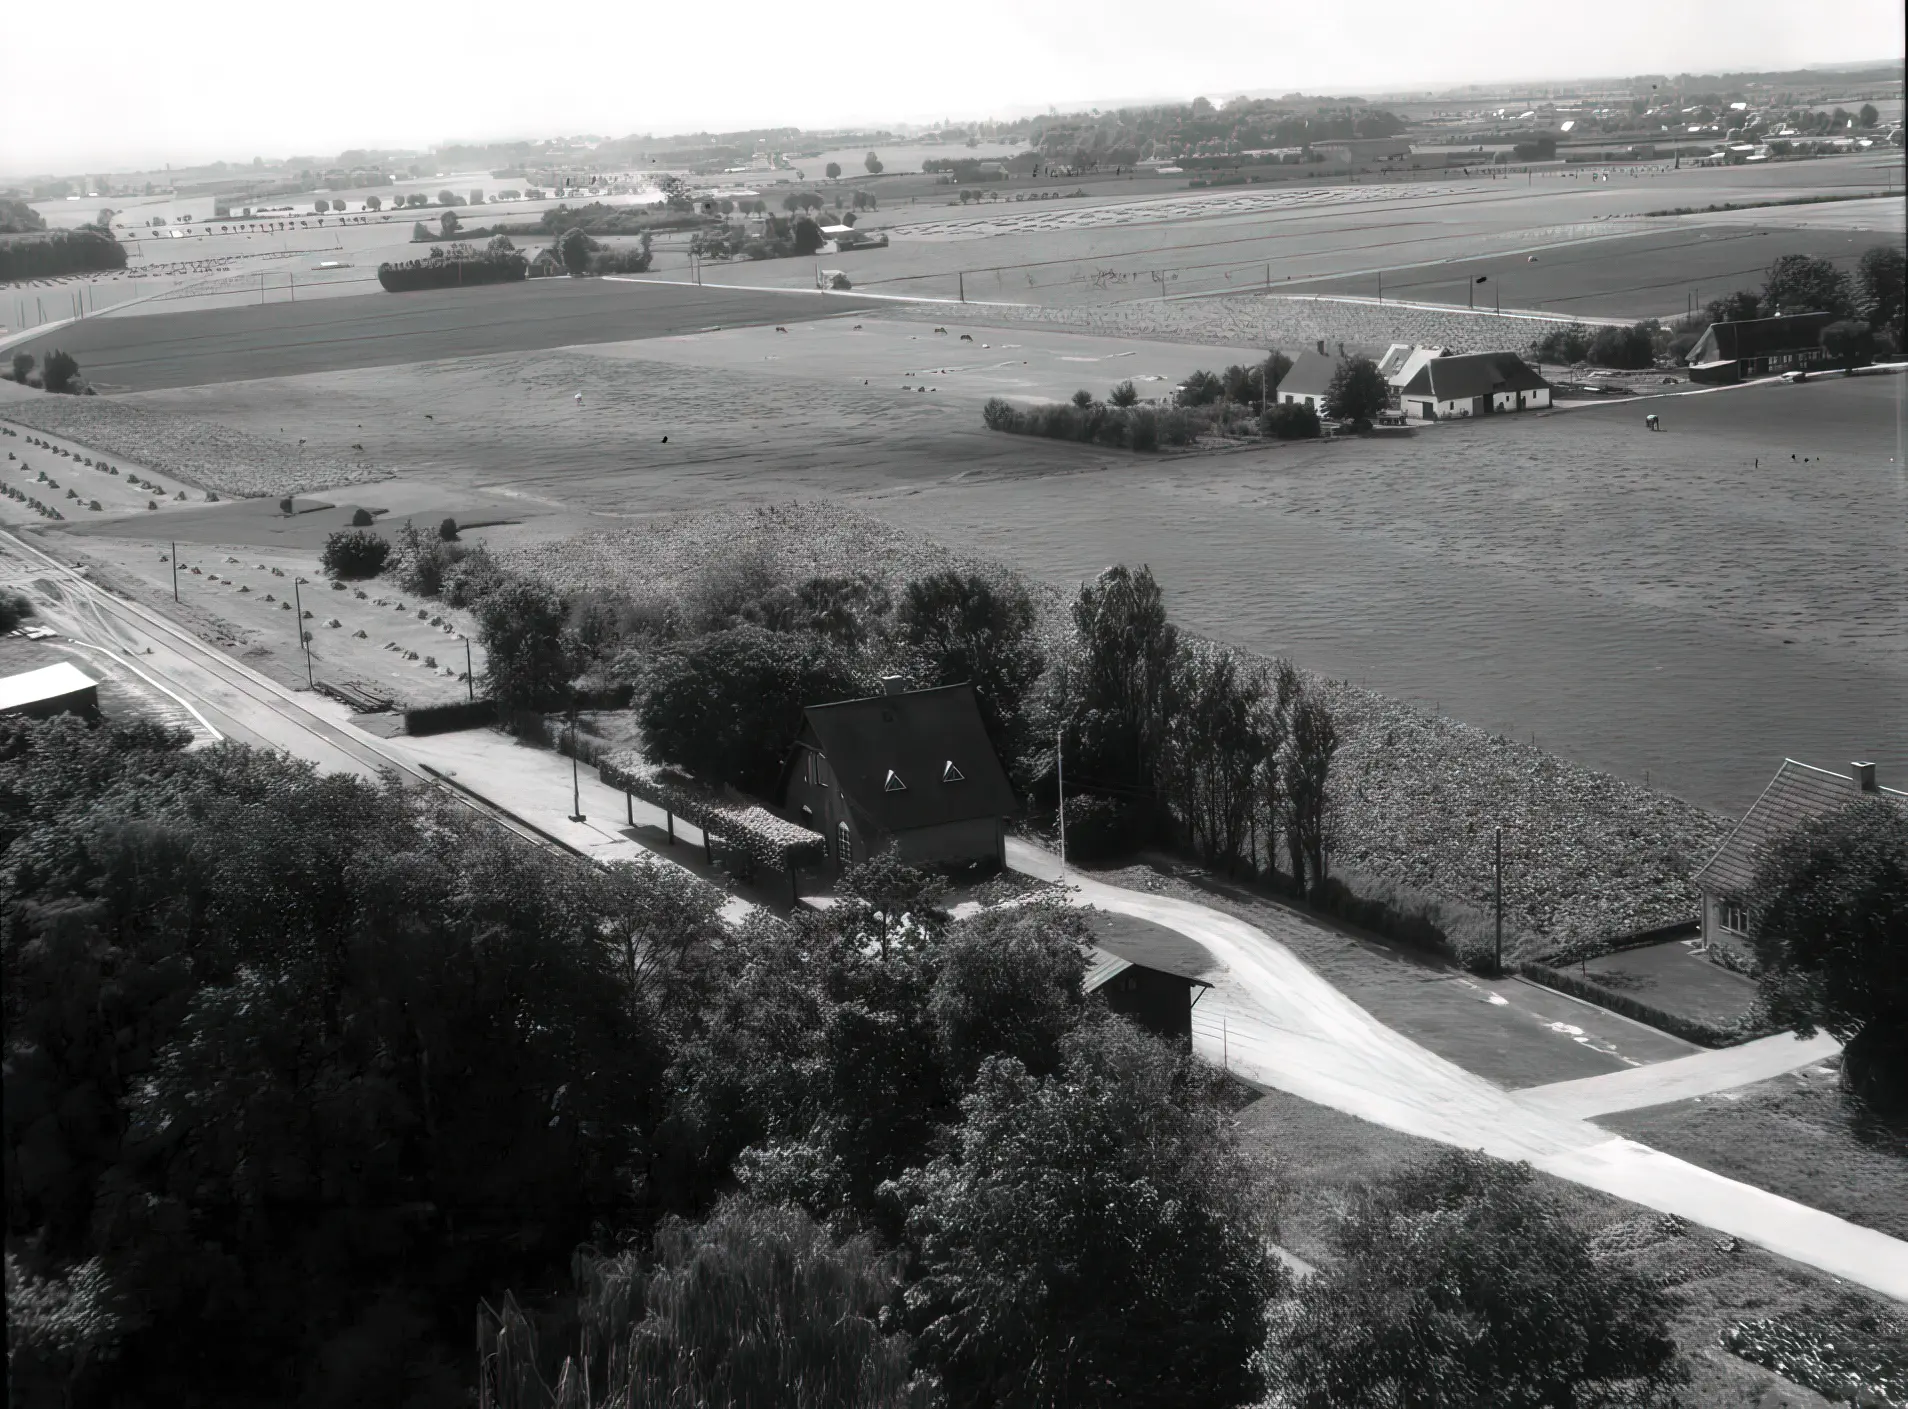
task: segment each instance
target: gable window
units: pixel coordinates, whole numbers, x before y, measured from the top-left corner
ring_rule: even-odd
[[[1719,924],[1722,929],[1728,932],[1740,935],[1747,935],[1749,931],[1748,909],[1742,903],[1732,900],[1723,900],[1718,903]]]
[[[965,777],[952,760],[948,760],[945,765],[943,775],[943,783],[951,783],[965,781]]]
[[[812,780],[819,787],[825,788],[829,786],[827,778],[825,755],[811,754],[812,764]]]
[[[895,771],[891,769],[887,772],[884,784],[884,792],[892,793],[906,790],[906,786]]]
[[[839,863],[846,864],[851,860],[851,835],[848,823],[844,820],[838,823],[836,839],[837,859]]]

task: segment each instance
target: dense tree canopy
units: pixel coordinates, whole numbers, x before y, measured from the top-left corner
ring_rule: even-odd
[[[1011,767],[1027,747],[1026,700],[1046,665],[1035,633],[1036,613],[1032,599],[1018,583],[992,580],[978,574],[947,570],[908,582],[896,611],[896,636],[917,686],[964,683],[973,684],[983,720],[998,755]]]
[[[1767,847],[1748,898],[1754,947],[1761,965],[1760,992],[1773,1017],[1806,1037],[1820,1027],[1844,1043],[1843,1080],[1850,1092],[1882,1109],[1908,1107],[1908,808],[1878,794],[1812,820]]]
[[[1332,1236],[1338,1260],[1301,1284],[1295,1302],[1276,1315],[1270,1357],[1273,1374],[1297,1409],[1365,1409],[1369,1406],[1462,1409],[1483,1405],[1536,1409],[1568,1405],[1668,1405],[1682,1373],[1667,1326],[1671,1308],[1665,1295],[1621,1269],[1603,1264],[1534,1184],[1529,1168],[1451,1151],[1360,1194],[1343,1213]]]
[[[1325,398],[1326,414],[1355,426],[1368,426],[1388,404],[1388,388],[1375,363],[1369,358],[1358,357],[1342,360],[1334,373]]]
[[[1767,274],[1763,298],[1765,313],[1832,312],[1844,318],[1854,311],[1848,278],[1827,259],[1790,253],[1775,259]]]

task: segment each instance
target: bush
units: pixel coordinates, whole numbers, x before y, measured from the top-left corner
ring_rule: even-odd
[[[1090,863],[1120,859],[1152,840],[1151,811],[1126,800],[1090,794],[1069,796],[1065,802],[1066,844],[1069,862]]]
[[[1563,327],[1553,328],[1534,344],[1533,349],[1538,360],[1574,365],[1584,362],[1590,353],[1591,335],[1585,326],[1573,324]]]
[[[1646,369],[1654,365],[1653,323],[1640,323],[1627,328],[1601,327],[1591,340],[1586,356],[1588,361],[1601,366],[1618,369],[1637,370]]]
[[[459,529],[456,520],[452,517],[446,517],[441,522],[437,530],[439,540],[443,542],[455,542],[459,536]]]
[[[1012,404],[1003,399],[996,397],[987,400],[983,408],[983,420],[986,427],[992,430],[1012,432],[1017,430],[1020,414]],[[25,380],[18,375],[19,357],[16,357],[16,379]],[[31,356],[25,356],[30,369]]]
[[[35,359],[31,353],[17,352],[12,355],[11,362],[12,379],[19,384],[25,385],[32,371]]]
[[[1110,405],[1120,408],[1129,408],[1137,405],[1139,399],[1137,390],[1131,379],[1117,384],[1113,387],[1109,396]]]
[[[355,528],[367,528],[373,525],[374,517],[368,509],[361,507],[355,509],[351,519],[351,525]]]
[[[63,276],[69,274],[126,268],[127,251],[108,230],[83,225],[77,229],[49,231],[14,237],[0,238],[0,282]]]
[[[75,384],[79,374],[79,365],[76,359],[64,351],[57,349],[46,354],[43,361],[42,384],[46,391],[56,393],[70,393],[76,390]]]
[[[32,604],[26,597],[16,592],[0,590],[0,634],[12,631],[24,620],[34,615]]]
[[[378,271],[379,282],[385,290],[394,292],[455,287],[522,280],[527,276],[528,262],[521,254],[514,252],[491,253],[471,251],[462,255],[381,264]]]
[[[1873,357],[1876,347],[1875,332],[1867,322],[1849,319],[1834,322],[1825,327],[1820,336],[1821,345],[1835,364],[1845,368],[1852,368],[1864,364]]]
[[[1276,1318],[1267,1359],[1294,1409],[1328,1409],[1357,1405],[1464,1405],[1667,1404],[1686,1375],[1669,1330],[1673,1305],[1668,1295],[1620,1267],[1599,1259],[1550,1198],[1535,1186],[1529,1166],[1505,1164],[1474,1152],[1440,1154],[1365,1191],[1343,1210],[1331,1235],[1338,1257],[1299,1286],[1296,1305]]]
[[[1269,407],[1259,422],[1260,433],[1266,437],[1287,440],[1317,438],[1321,432],[1320,418],[1308,402],[1277,403]]]
[[[328,574],[337,579],[361,579],[375,576],[382,570],[391,551],[391,545],[379,535],[362,529],[347,529],[331,533],[321,554],[321,565]]]

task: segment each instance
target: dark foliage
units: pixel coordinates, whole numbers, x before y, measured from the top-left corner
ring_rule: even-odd
[[[58,348],[45,354],[42,363],[42,383],[45,390],[54,393],[70,393],[76,390],[80,371],[78,361],[70,354]]]
[[[1078,1026],[1060,1043],[1060,1067],[1037,1078],[1013,1057],[994,1057],[980,1067],[949,1149],[896,1184],[921,1273],[905,1295],[925,1359],[940,1372],[949,1404],[958,1408],[1110,1404],[1136,1406],[1233,1405],[1257,1403],[1267,1388],[1256,1369],[1266,1299],[1279,1280],[1262,1238],[1248,1177],[1220,1113],[1201,1097],[1205,1077],[1163,1046],[1117,1020]]]
[[[328,538],[319,558],[323,569],[335,579],[360,579],[373,577],[382,571],[391,551],[391,546],[382,536],[364,529],[355,528],[333,532]]]
[[[1597,365],[1618,369],[1646,369],[1654,364],[1653,338],[1654,324],[1640,323],[1627,328],[1605,326],[1599,329],[1591,340],[1586,359]]]
[[[76,229],[48,231],[17,235],[0,235],[0,282],[52,277],[125,268],[128,257],[125,249],[107,229],[84,225]]]
[[[1326,413],[1342,422],[1365,429],[1388,404],[1389,389],[1375,363],[1369,358],[1358,357],[1342,360],[1333,375],[1324,402]]]
[[[564,632],[568,606],[555,592],[538,582],[512,576],[503,579],[476,601],[480,640],[486,651],[485,685],[501,708],[534,710],[565,704],[572,670]]]
[[[1454,1150],[1359,1194],[1333,1231],[1338,1260],[1299,1286],[1296,1306],[1276,1318],[1270,1353],[1273,1374],[1299,1409],[1358,1409],[1375,1404],[1460,1409],[1486,1404],[1513,1409],[1542,1409],[1558,1405],[1670,1405],[1684,1374],[1668,1329],[1672,1306],[1665,1295],[1626,1271],[1598,1261],[1583,1238],[1535,1186],[1528,1168]]]
[[[1810,312],[1831,312],[1843,317],[1851,316],[1855,310],[1847,276],[1826,259],[1795,254],[1778,257],[1768,271],[1764,291],[1765,312],[1787,314]]]
[[[459,255],[380,264],[378,278],[382,288],[394,292],[456,287],[521,280],[527,276],[528,263],[521,254],[514,252],[467,251]]]
[[[1834,363],[1845,368],[1851,368],[1862,365],[1871,359],[1876,351],[1877,343],[1874,331],[1867,322],[1856,320],[1838,320],[1824,328],[1821,335],[1821,345]]]
[[[746,625],[715,632],[661,652],[652,664],[638,709],[646,754],[654,759],[678,764],[699,777],[761,795],[772,795],[784,760],[800,728],[803,707],[810,703],[854,697],[865,692],[851,666],[821,640]]]
[[[1551,328],[1532,347],[1537,360],[1574,365],[1582,363],[1588,358],[1592,337],[1588,329],[1579,324]]]
[[[1269,407],[1259,421],[1261,434],[1271,438],[1286,440],[1317,438],[1321,432],[1320,418],[1309,403],[1277,403]]]
[[[1881,1111],[1908,1111],[1908,809],[1877,795],[1810,821],[1766,848],[1748,899],[1761,996],[1773,1019],[1805,1037],[1822,1028],[1843,1042],[1843,1083],[1850,1094]]]
[[[1899,346],[1902,337],[1904,312],[1904,283],[1908,273],[1908,256],[1899,245],[1875,246],[1864,253],[1858,267],[1857,280],[1861,316],[1875,327],[1891,329]]]
[[[972,683],[988,735],[1001,759],[1011,764],[1027,749],[1026,699],[1046,665],[1036,634],[1037,612],[1025,589],[1013,581],[996,582],[980,575],[949,570],[908,582],[896,611],[895,634],[914,681],[920,686]]]

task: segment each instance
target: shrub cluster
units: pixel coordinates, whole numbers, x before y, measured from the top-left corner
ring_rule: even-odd
[[[527,276],[528,261],[516,251],[479,252],[461,246],[448,256],[434,250],[431,258],[380,264],[378,272],[379,283],[387,292],[413,291],[522,280]]]
[[[41,231],[16,235],[0,235],[0,282],[61,276],[69,274],[124,269],[127,263],[127,252],[107,228],[84,226],[70,230]]]
[[[991,398],[983,408],[983,422],[993,430],[1144,451],[1192,444],[1201,429],[1194,418],[1178,408],[1155,409],[1149,406],[1110,406],[1091,401],[1086,404],[1041,405],[1023,409],[999,398]]]

